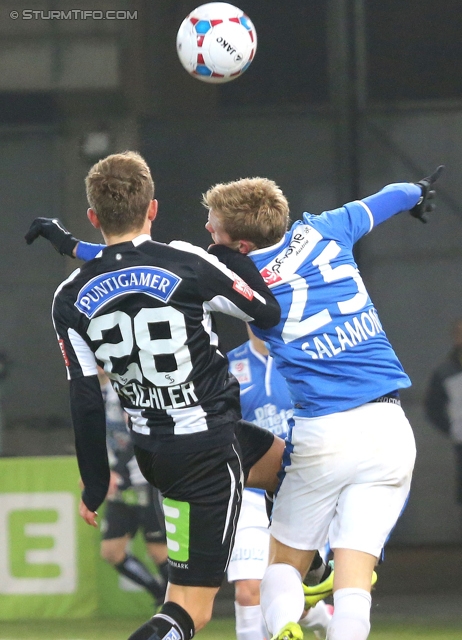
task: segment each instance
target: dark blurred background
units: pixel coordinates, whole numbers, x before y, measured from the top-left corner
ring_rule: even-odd
[[[176,30],[198,0],[133,0],[73,2],[59,0],[0,1],[0,348],[8,357],[8,374],[0,380],[2,416],[1,451],[4,456],[73,453],[65,373],[51,323],[50,308],[55,287],[79,264],[61,257],[43,240],[28,248],[22,238],[34,216],[58,216],[78,237],[100,242],[99,235],[88,225],[83,178],[92,163],[110,152],[139,149],[152,168],[160,210],[154,229],[157,240],[184,239],[206,247],[205,212],[200,203],[201,193],[215,182],[262,174],[277,181],[288,197],[294,220],[304,211],[318,212],[372,193],[391,181],[418,181],[442,163],[447,168],[440,182],[437,212],[426,226],[404,214],[386,223],[358,244],[357,261],[388,335],[414,384],[403,396],[404,407],[415,429],[419,453],[411,501],[393,536],[393,545],[461,545],[461,512],[454,493],[455,470],[451,442],[427,423],[421,403],[431,370],[451,348],[450,324],[462,314],[462,181],[462,9],[460,0],[380,0],[239,0],[239,6],[251,17],[259,37],[255,61],[241,78],[222,86],[208,85],[190,77],[178,63],[175,46]],[[83,9],[129,11],[125,20],[51,20],[44,18],[49,10]],[[242,326],[219,318],[226,350],[246,339]],[[22,9],[41,11],[34,19],[24,20]]]

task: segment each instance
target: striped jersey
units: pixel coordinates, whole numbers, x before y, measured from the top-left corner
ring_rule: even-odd
[[[53,306],[53,320],[70,380],[97,375],[97,364],[103,367],[129,416],[133,442],[143,448],[155,451],[159,443],[171,443],[171,451],[204,449],[230,442],[233,436],[231,422],[240,418],[238,383],[228,371],[227,358],[220,351],[212,317],[212,311],[220,311],[263,327],[274,325],[280,316],[279,306],[264,285],[252,263],[244,256],[261,284],[261,290],[256,291],[214,256],[186,242],[173,242],[169,245],[154,242],[145,234],[130,241],[106,247],[92,260],[73,273],[56,291]]]

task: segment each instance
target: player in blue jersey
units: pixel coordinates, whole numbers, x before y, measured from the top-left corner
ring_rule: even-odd
[[[228,581],[233,582],[235,586],[235,600],[236,634],[237,640],[264,640],[268,637],[260,606],[260,586],[268,561],[270,535],[263,490],[245,488],[243,493],[241,511],[239,518],[233,550],[228,569]],[[264,342],[256,337],[247,325],[250,340],[228,353],[230,371],[237,379],[240,385],[241,412],[244,419],[270,431],[282,438],[287,437],[288,423],[293,414],[292,404],[285,380],[277,370]],[[318,639],[326,638],[326,632],[331,616],[330,606],[321,601],[308,610],[300,622],[302,627],[313,632]],[[323,578],[325,565],[317,563],[310,573],[319,580]]]
[[[285,455],[285,468],[273,512],[270,563],[262,583],[261,600],[265,620],[274,640],[297,640],[304,637],[298,622],[305,604],[301,581],[316,551],[329,539],[335,558],[334,613],[328,632],[328,640],[366,640],[370,631],[371,577],[379,554],[403,508],[409,492],[415,457],[415,444],[412,430],[400,406],[399,390],[411,384],[387,338],[354,260],[352,250],[355,242],[389,217],[406,210],[421,220],[432,209],[433,187],[443,168],[439,167],[433,174],[417,183],[392,184],[373,195],[319,215],[305,214],[288,229],[289,209],[285,196],[273,181],[261,178],[245,179],[211,188],[202,199],[210,214],[206,226],[215,243],[223,244],[251,257],[282,307],[281,322],[270,330],[255,330],[256,335],[266,341],[277,366],[287,382],[294,406],[294,426],[289,433]]]

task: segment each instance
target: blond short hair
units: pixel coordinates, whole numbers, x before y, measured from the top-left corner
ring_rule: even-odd
[[[102,230],[110,235],[119,235],[142,228],[149,205],[154,196],[154,185],[149,168],[142,156],[132,150],[126,152],[110,155],[96,163],[89,171],[85,180],[87,198],[90,206],[95,212],[101,225]]]
[[[232,182],[218,184],[212,187],[203,195],[202,202],[205,207],[215,213],[219,219],[223,229],[233,241],[246,240],[253,242],[257,248],[265,248],[278,242],[287,230],[289,221],[289,207],[288,202],[282,191],[274,181],[264,178],[255,177],[242,179]]]

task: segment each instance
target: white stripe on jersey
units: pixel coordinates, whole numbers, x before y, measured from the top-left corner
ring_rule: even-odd
[[[88,376],[97,375],[97,366],[95,356],[81,336],[73,329],[69,327],[68,332],[68,336],[84,376]]]
[[[231,512],[234,500],[234,496],[235,488],[236,484],[234,476],[229,464],[227,464],[228,471],[230,476],[230,498],[228,504],[225,525],[222,538],[222,543],[224,542],[230,522]]]
[[[209,253],[200,247],[196,246],[184,241],[173,241],[169,243],[169,246],[175,249],[197,255],[210,263],[221,271],[233,280],[234,280],[234,275],[232,271],[215,256]]]
[[[54,319],[54,315],[53,310],[55,302],[57,296],[61,291],[64,286],[69,282],[70,282],[79,274],[81,269],[79,268],[78,268],[72,272],[68,277],[67,279],[60,283],[55,292],[53,297],[52,308],[52,320],[55,331],[57,333]],[[57,334],[58,339],[61,337]]]
[[[124,409],[130,417],[133,431],[145,435],[150,435],[150,429],[147,425],[147,418],[143,417],[141,409],[133,409],[124,407]]]
[[[218,347],[218,336],[212,329],[212,318],[210,312],[203,306],[203,317],[202,324],[205,331],[209,336],[210,344],[214,346]]]
[[[186,408],[174,409],[165,409],[165,411],[172,419],[174,423],[173,431],[174,435],[187,435],[208,430],[206,418],[207,414],[200,405]],[[143,435],[150,435],[151,431],[147,424],[147,418],[143,417],[141,409],[137,409],[125,408],[124,410],[128,413],[131,419],[132,430]]]
[[[206,413],[200,405],[196,406],[177,409],[166,409],[166,413],[174,420],[174,435],[186,435],[207,430]]]
[[[218,295],[214,297],[210,300],[204,303],[204,309],[212,311],[221,312],[232,316],[250,323],[254,318],[245,313],[230,300],[227,297]]]
[[[370,233],[374,226],[374,219],[371,211],[367,205],[363,201],[359,200],[358,201],[354,201],[356,202],[361,205],[362,205],[364,209],[365,209],[369,217],[370,221],[370,227],[368,232],[366,233]]]
[[[227,275],[234,282],[238,277],[241,281],[243,279],[236,274],[223,263],[215,256],[206,252],[206,251],[199,247],[183,241],[172,241],[168,245],[178,250],[185,251],[198,255],[220,270],[223,274]],[[256,291],[252,290],[254,297],[258,299],[262,303],[266,304],[264,297]],[[220,311],[220,308],[215,310]]]

